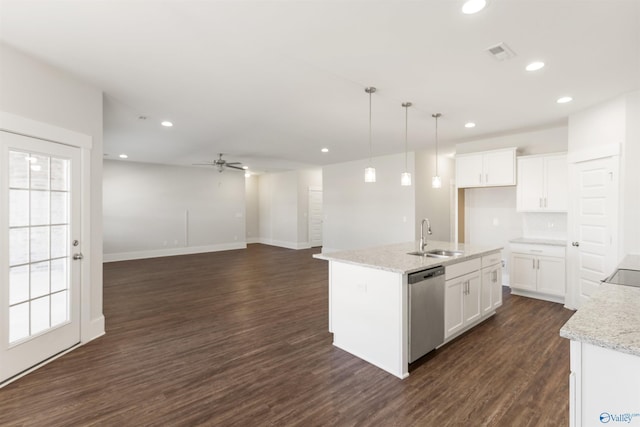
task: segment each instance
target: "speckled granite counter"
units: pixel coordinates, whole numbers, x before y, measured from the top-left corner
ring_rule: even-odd
[[[522,237],[510,240],[510,243],[534,244],[548,245],[555,246],[562,246],[562,247],[566,246],[567,241],[563,240],[552,239],[548,239],[530,238]]]
[[[634,287],[602,283],[599,290],[574,314],[560,330],[560,336],[572,340],[583,342],[633,355],[640,356],[640,288]],[[619,268],[634,269],[640,270],[640,255],[629,255],[620,263]]]
[[[452,264],[502,250],[502,247],[484,247],[457,243],[429,240],[426,250],[441,249],[462,251],[464,255],[448,258],[436,258],[408,255],[408,252],[418,251],[419,242],[411,242],[361,249],[326,253],[313,255],[316,258],[331,261],[337,261],[405,274],[411,273],[432,266]]]

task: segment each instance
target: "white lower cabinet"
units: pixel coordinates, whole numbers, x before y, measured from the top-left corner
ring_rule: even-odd
[[[565,271],[565,248],[557,246],[520,244],[511,244],[511,260],[510,285],[514,293],[559,302],[564,302],[566,282]]]
[[[484,317],[494,313],[494,310],[502,304],[501,277],[501,252],[493,254],[445,267],[445,340],[449,339],[470,328]]]

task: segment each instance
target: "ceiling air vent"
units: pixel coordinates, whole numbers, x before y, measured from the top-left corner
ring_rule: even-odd
[[[506,44],[502,42],[498,44],[488,48],[486,51],[493,57],[498,60],[501,61],[513,58],[516,55],[513,50],[509,48]]]

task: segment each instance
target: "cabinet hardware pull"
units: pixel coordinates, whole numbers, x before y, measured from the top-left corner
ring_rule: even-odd
[[[532,269],[535,269],[535,259],[532,259]]]
[[[537,268],[539,271],[540,266],[539,268],[539,261],[540,261],[538,258],[537,263]]]
[[[482,175],[480,172],[479,177],[479,182],[481,185],[482,181]]]
[[[539,207],[542,208],[542,198],[539,198]]]

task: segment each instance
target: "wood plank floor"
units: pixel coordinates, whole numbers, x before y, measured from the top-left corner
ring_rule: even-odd
[[[459,338],[411,365],[410,377],[402,381],[331,345],[332,338],[327,329],[327,263],[310,257],[316,250],[296,251],[253,244],[243,250],[105,264],[104,277],[104,308],[108,333],[0,390],[0,425],[51,426],[99,425],[104,426],[180,425],[251,426],[568,426],[569,342],[558,336],[558,330],[573,313],[557,304],[509,295],[505,289],[503,306],[494,317]]]

